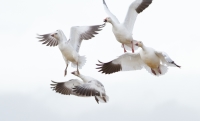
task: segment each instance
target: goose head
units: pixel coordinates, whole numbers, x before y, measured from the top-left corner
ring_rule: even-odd
[[[57,39],[58,40],[60,40],[61,39],[63,34],[62,30],[58,30],[54,32],[50,35],[53,37]]]
[[[108,17],[104,19],[104,22],[108,22],[111,23],[112,21],[113,20],[109,17]]]
[[[142,41],[138,41],[135,45],[139,47],[143,47],[143,42]]]
[[[80,75],[79,71],[74,71],[70,73],[74,75],[76,76],[79,76]]]

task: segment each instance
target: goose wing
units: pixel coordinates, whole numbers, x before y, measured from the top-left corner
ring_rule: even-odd
[[[47,34],[39,35],[39,33],[37,38],[39,39],[39,42],[44,42],[41,44],[46,44],[46,46],[51,46],[49,47],[53,46],[57,46],[59,42],[60,41],[53,36],[53,35],[57,33],[55,32]]]
[[[123,24],[124,24],[127,29],[132,33],[133,27],[136,20],[138,14],[148,7],[152,2],[152,0],[135,0],[135,1],[130,4],[132,5],[130,5],[126,16]]]
[[[111,13],[111,12],[107,6],[107,5],[105,1],[106,0],[103,0],[103,5],[106,12],[111,19],[116,23],[121,23],[119,21],[114,14]]]
[[[101,25],[85,26],[75,26],[71,27],[70,34],[70,42],[71,44],[78,53],[81,45],[82,40],[88,40],[94,37],[96,33],[97,34],[98,34],[97,31],[101,31],[102,30],[101,27],[102,29],[105,25],[105,23]]]
[[[82,84],[82,82],[80,80],[76,79],[71,79],[71,80],[64,82],[58,82],[52,81],[52,84],[50,84],[52,89],[58,93],[60,93],[64,95],[70,95],[71,94],[78,95],[72,91],[74,87]]]
[[[113,60],[109,62],[105,63],[98,61],[101,63],[99,64],[95,64],[100,67],[96,68],[100,70],[98,71],[106,74],[109,74],[120,71],[138,70],[142,69],[144,66],[145,65],[141,58],[139,53],[126,53]]]
[[[175,66],[180,68],[182,66],[177,65],[168,55],[167,53],[163,52],[155,51],[155,54],[159,57],[163,64],[165,64],[169,66]]]
[[[99,96],[104,95],[105,97],[105,91],[104,87],[100,82],[95,80],[90,80],[92,81],[88,81],[88,82],[81,85],[75,86],[75,88],[73,88],[73,91],[78,94],[84,96]]]

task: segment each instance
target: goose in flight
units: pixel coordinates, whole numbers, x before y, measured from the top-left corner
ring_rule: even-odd
[[[105,18],[104,21],[104,22],[108,22],[112,24],[112,30],[114,34],[117,41],[121,43],[122,43],[122,47],[124,48],[124,52],[126,52],[126,48],[130,50],[131,47],[132,53],[134,53],[134,47],[136,50],[137,48],[135,47],[134,46],[137,41],[133,39],[132,34],[134,24],[138,14],[140,13],[149,6],[152,2],[152,0],[136,0],[130,4],[127,14],[123,23],[120,23],[114,14],[112,14],[110,10],[108,8],[105,2],[105,0],[103,0],[103,2],[104,8],[109,17]]]
[[[125,53],[120,56],[117,58],[109,62],[105,63],[99,61],[100,63],[101,64],[97,64],[99,71],[100,72],[107,74],[109,74],[120,71],[141,70],[140,69],[144,68],[150,73],[156,76],[162,75],[166,73],[168,68],[166,67],[169,66],[173,66],[181,68],[180,67],[182,66],[177,65],[165,52],[161,52],[157,51],[152,48],[144,46],[144,44],[140,41],[139,40],[136,44],[136,46],[138,46],[142,48],[142,50],[138,53]],[[161,61],[162,63],[162,64],[160,63]]]
[[[68,64],[71,62],[72,67],[77,67],[77,69],[78,71],[78,68],[82,68],[86,61],[86,57],[84,56],[80,56],[79,53],[79,49],[81,45],[82,40],[87,40],[93,38],[97,32],[98,31],[102,30],[101,27],[102,29],[105,25],[105,23],[101,25],[85,26],[75,26],[71,27],[70,32],[70,37],[68,41],[62,30],[58,30],[54,32],[47,34],[42,35],[38,35],[37,39],[38,38],[40,42],[44,42],[41,44],[46,44],[46,46],[58,46],[62,54],[66,64],[66,67],[64,71],[64,76],[68,75],[67,74],[67,73]]]
[[[101,102],[104,103],[108,102],[109,98],[106,94],[104,86],[97,80],[91,77],[86,76],[79,73],[79,71],[75,71],[71,73],[74,74],[74,75],[79,77],[84,81],[81,81],[77,79],[72,79],[68,81],[64,82],[58,82],[52,81],[53,84],[51,84],[53,90],[64,95],[73,95],[83,97],[89,97],[94,96],[95,99],[97,103]]]

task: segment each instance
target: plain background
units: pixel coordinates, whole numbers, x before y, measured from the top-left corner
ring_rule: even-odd
[[[199,43],[200,37],[199,30],[200,26],[199,7],[199,2],[196,0],[185,1],[187,0],[153,0],[152,4],[138,16],[134,26],[133,35],[134,39],[142,41],[147,46],[152,47],[157,50],[164,51],[178,64],[182,66],[181,69],[172,67],[171,66],[165,75],[158,77],[153,76],[143,69],[143,70],[124,72],[120,72],[109,75],[99,73],[96,69],[96,63],[100,60],[104,62],[109,61],[124,53],[121,47],[121,44],[116,41],[111,30],[112,27],[108,22],[105,28],[94,38],[90,40],[82,42],[80,53],[82,55],[86,55],[87,59],[86,65],[80,71],[82,74],[94,77],[103,83],[106,89],[107,94],[110,98],[109,102],[105,104],[101,103],[97,104],[93,97],[89,98],[82,98],[74,96],[66,96],[53,92],[50,88],[51,80],[62,82],[76,77],[69,73],[76,69],[68,66],[68,75],[64,77],[65,64],[58,47],[47,47],[38,42],[36,38],[36,34],[44,34],[52,32],[58,29],[62,29],[69,39],[69,31],[71,26],[77,26],[103,24],[103,19],[107,17],[102,4],[102,0],[24,0],[0,0],[0,37],[1,41],[0,48],[1,61],[0,70],[1,75],[0,78],[0,121],[7,121],[81,121],[104,121],[110,120],[123,121],[200,121],[200,99],[199,95],[200,91],[200,73],[199,75],[200,61],[199,54],[200,50]],[[123,23],[128,7],[133,0],[106,0],[108,7],[117,17]]]

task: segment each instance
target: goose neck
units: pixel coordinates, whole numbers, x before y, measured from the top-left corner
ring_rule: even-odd
[[[67,39],[64,33],[62,33],[64,32],[60,30],[60,38],[62,42],[65,41],[67,41]]]
[[[79,77],[84,81],[82,82],[87,82],[87,76],[80,74],[77,76]]]
[[[146,46],[142,45],[141,47],[144,52],[146,50]]]
[[[113,21],[109,22],[112,24],[113,28],[117,28],[118,24]]]

